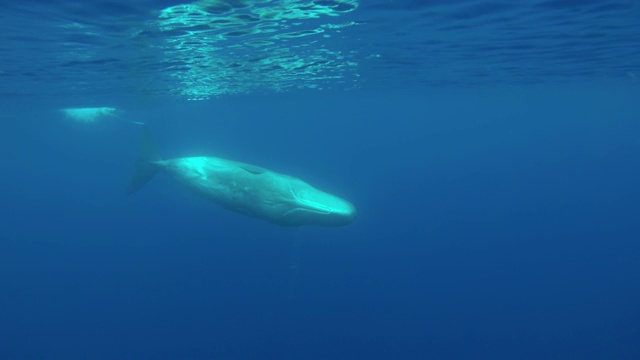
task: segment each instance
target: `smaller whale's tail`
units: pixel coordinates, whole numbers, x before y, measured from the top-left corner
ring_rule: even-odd
[[[154,177],[159,168],[156,162],[161,160],[154,140],[147,126],[143,124],[143,134],[140,146],[139,156],[135,164],[135,172],[131,180],[126,194],[130,194],[138,190]]]

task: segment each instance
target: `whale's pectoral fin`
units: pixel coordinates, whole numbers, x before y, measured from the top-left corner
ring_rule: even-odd
[[[250,173],[255,175],[259,175],[265,172],[265,169],[256,166],[248,165],[243,165],[239,167]]]

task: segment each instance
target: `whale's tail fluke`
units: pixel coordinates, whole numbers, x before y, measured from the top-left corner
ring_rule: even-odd
[[[135,172],[131,180],[126,194],[131,194],[144,186],[147,182],[151,180],[158,171],[158,166],[156,162],[161,160],[154,140],[147,125],[143,125],[143,132],[138,159],[135,164]]]

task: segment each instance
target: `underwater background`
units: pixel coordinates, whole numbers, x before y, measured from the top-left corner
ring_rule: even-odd
[[[56,1],[29,0],[0,4],[0,359],[640,359],[640,3],[635,1],[537,0],[517,1],[357,0]],[[282,227],[229,211],[200,198],[162,173],[134,195],[125,195],[138,151],[143,122],[152,131],[163,157],[216,156],[250,163],[297,177],[352,202],[359,211],[353,223],[340,228]],[[63,109],[94,108],[80,117]]]

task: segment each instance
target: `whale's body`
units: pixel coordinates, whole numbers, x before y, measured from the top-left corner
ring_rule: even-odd
[[[142,153],[137,165],[137,171],[132,181],[129,192],[135,191],[141,187],[159,171],[163,171],[202,197],[228,209],[283,226],[302,226],[306,225],[329,226],[340,226],[348,224],[352,221],[356,213],[355,207],[347,201],[317,189],[300,179],[268,170],[257,166],[215,157],[190,157],[162,160],[158,158],[146,129]]]

